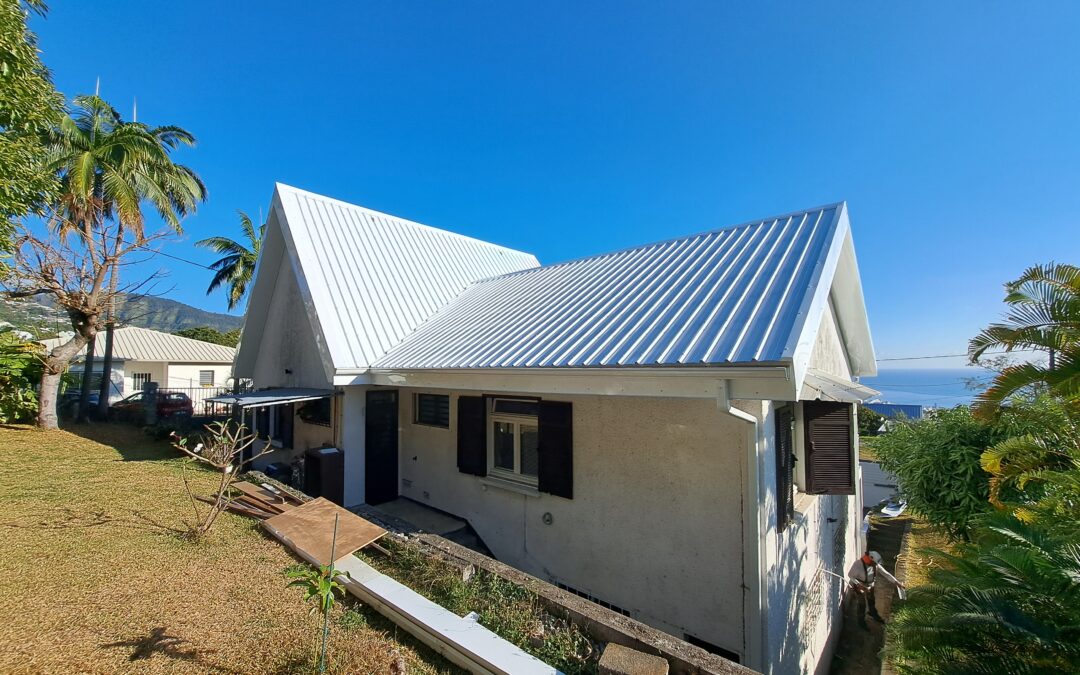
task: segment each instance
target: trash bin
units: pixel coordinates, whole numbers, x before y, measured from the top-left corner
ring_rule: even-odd
[[[344,506],[344,453],[338,448],[316,448],[306,451],[305,455],[304,478],[304,492],[313,497],[323,497],[339,505]]]

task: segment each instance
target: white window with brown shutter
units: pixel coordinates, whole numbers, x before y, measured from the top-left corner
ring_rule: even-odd
[[[842,495],[855,495],[855,472],[857,464],[855,453],[855,422],[852,403],[821,401],[806,401],[801,404],[803,446],[802,450],[803,464],[803,491],[809,494]]]

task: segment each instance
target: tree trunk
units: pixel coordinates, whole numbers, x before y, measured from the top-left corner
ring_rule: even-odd
[[[111,376],[111,371],[113,360],[113,342],[116,316],[115,307],[115,297],[118,284],[118,268],[115,264],[110,271],[110,279],[108,313],[106,329],[106,337],[103,362],[103,376],[99,391],[99,399],[97,411],[97,419],[102,420],[107,419],[109,406],[110,390],[112,385]]]
[[[57,404],[57,398],[61,376],[61,373],[52,373],[45,369],[42,374],[39,393],[39,411],[37,419],[38,427],[44,429],[58,429]]]
[[[110,393],[110,389],[112,385],[111,374],[113,359],[114,322],[110,321],[106,327],[105,345],[103,361],[103,375],[101,384],[99,390],[99,399],[96,414],[97,419],[102,420],[106,419],[108,415]]]
[[[91,388],[94,360],[94,355],[96,344],[96,337],[91,337],[88,342],[86,355],[84,359],[83,378],[81,384],[77,418],[78,423],[85,423],[89,421],[88,417],[90,400]]]
[[[57,408],[57,397],[62,374],[72,359],[88,344],[90,337],[77,332],[69,341],[55,348],[45,357],[39,392],[39,411],[37,421],[38,426],[43,429],[58,429]]]

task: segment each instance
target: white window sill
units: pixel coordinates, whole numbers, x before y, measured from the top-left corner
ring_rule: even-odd
[[[539,497],[541,493],[536,487],[528,484],[496,476],[488,475],[478,479],[486,488],[491,487],[521,494],[532,497]]]
[[[815,495],[801,492],[796,492],[794,503],[794,509],[796,513],[796,516],[804,516],[812,509],[816,502],[815,499]]]

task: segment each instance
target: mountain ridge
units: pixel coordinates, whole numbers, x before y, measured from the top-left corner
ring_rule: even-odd
[[[240,328],[243,322],[243,317],[205,310],[168,298],[128,295],[119,300],[117,312],[120,324],[171,333],[181,330],[206,326],[224,333]],[[53,337],[60,332],[71,330],[66,314],[57,308],[53,303],[29,299],[18,300],[0,299],[0,325],[7,324],[17,329],[28,331],[36,337]]]

